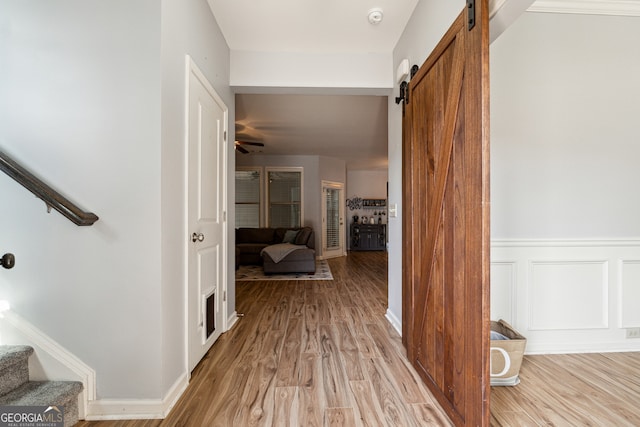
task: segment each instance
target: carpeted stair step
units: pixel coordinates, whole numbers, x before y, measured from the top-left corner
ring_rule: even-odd
[[[28,359],[34,351],[33,347],[20,345],[2,345],[0,348],[0,396],[4,395],[28,382],[29,378]]]
[[[24,384],[10,392],[0,397],[0,406],[55,406],[62,407],[64,411],[64,426],[67,427],[73,426],[78,420],[78,396],[83,388],[82,383],[73,381],[31,381]]]

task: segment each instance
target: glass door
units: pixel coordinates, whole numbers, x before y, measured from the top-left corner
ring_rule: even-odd
[[[327,258],[336,257],[345,255],[344,244],[345,238],[344,219],[344,184],[338,183],[323,181],[323,187],[322,191],[323,197],[323,228],[322,232],[323,252],[322,257]]]

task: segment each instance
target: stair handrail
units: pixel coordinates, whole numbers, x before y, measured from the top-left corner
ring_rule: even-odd
[[[34,175],[9,156],[4,152],[0,150],[0,169],[13,179],[35,195],[37,197],[44,201],[48,208],[52,208],[56,210],[75,224],[79,226],[89,226],[95,223],[100,217],[91,212],[85,211],[72,202],[50,186]]]

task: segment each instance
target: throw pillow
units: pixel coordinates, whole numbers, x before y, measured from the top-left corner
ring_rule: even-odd
[[[305,227],[300,230],[294,243],[298,245],[307,245],[312,231],[312,227]]]
[[[294,243],[298,234],[298,231],[294,230],[287,230],[285,233],[283,240],[283,243]]]

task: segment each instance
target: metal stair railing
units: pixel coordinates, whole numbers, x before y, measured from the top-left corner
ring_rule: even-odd
[[[95,223],[100,217],[91,212],[85,211],[72,202],[50,186],[27,170],[5,153],[0,150],[0,169],[17,182],[23,186],[37,197],[44,201],[48,209],[52,208],[56,210],[75,224],[79,226],[89,226]]]

